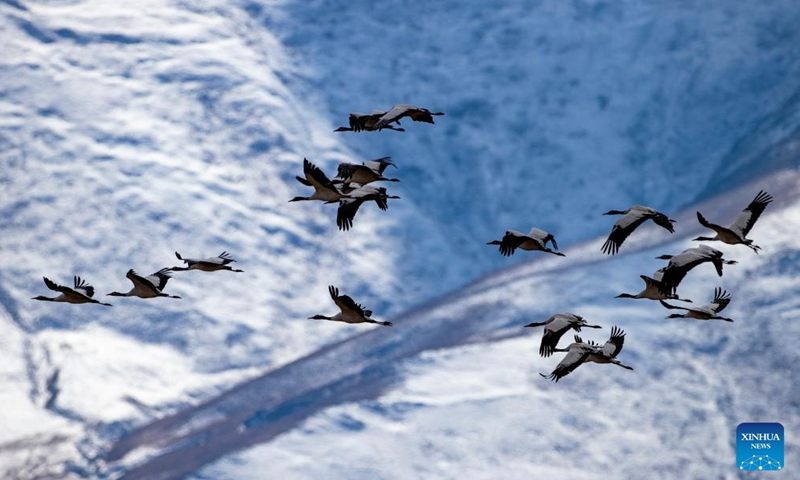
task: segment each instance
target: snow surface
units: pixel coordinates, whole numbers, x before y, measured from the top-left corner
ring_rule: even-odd
[[[798,5],[795,1],[693,3],[637,1],[509,2],[492,9],[452,0],[409,6],[407,2],[165,1],[134,2],[5,0],[0,3],[0,320],[1,407],[0,476],[7,478],[115,478],[130,469],[157,467],[165,444],[217,425],[237,433],[236,414],[254,414],[241,442],[218,448],[205,461],[278,437],[270,445],[220,460],[198,476],[244,478],[249,468],[264,468],[251,453],[277,460],[274,469],[301,477],[395,475],[363,457],[348,457],[334,447],[340,442],[387,443],[415,458],[413,463],[384,450],[408,474],[446,478],[467,471],[488,475],[494,457],[523,472],[546,467],[565,478],[596,469],[604,445],[586,443],[587,461],[576,467],[510,457],[528,436],[518,432],[511,443],[494,433],[484,456],[471,461],[463,448],[425,447],[461,435],[461,419],[484,415],[484,405],[525,400],[533,387],[519,386],[519,376],[538,381],[539,363],[491,368],[507,350],[530,362],[535,345],[517,338],[519,322],[570,309],[597,317],[647,315],[655,306],[622,304],[606,294],[640,289],[638,275],[657,269],[641,250],[665,240],[659,228],[647,225],[624,245],[621,259],[603,259],[597,251],[611,224],[601,212],[642,202],[673,214],[687,205],[730,219],[762,187],[774,192],[775,176],[723,198],[716,195],[772,172],[798,166]],[[697,340],[680,353],[681,366],[705,375],[661,372],[643,351],[652,343],[635,344],[632,333],[625,353],[645,367],[603,374],[668,395],[670,408],[646,410],[669,432],[692,416],[671,389],[679,381],[699,412],[714,410],[702,401],[718,377],[724,421],[716,417],[714,444],[732,448],[723,431],[743,412],[796,426],[796,388],[769,384],[767,399],[742,401],[748,379],[732,381],[711,360],[751,359],[763,342],[745,351]],[[402,182],[389,187],[403,197],[386,212],[365,209],[350,232],[336,231],[333,206],[285,202],[305,189],[294,180],[306,156],[329,172],[340,161],[358,161],[391,154]],[[765,280],[752,284],[752,297],[729,285],[741,310],[775,304],[771,314],[786,323],[797,317],[794,242],[766,247],[783,233],[759,224],[753,234],[764,247]],[[196,258],[230,250],[245,273],[178,272],[165,289],[182,300],[107,298],[104,293],[131,288],[124,274],[131,267],[144,275],[178,263],[173,251]],[[261,401],[278,405],[343,375],[357,371],[399,348],[385,384],[366,376],[360,390],[308,405],[283,419],[260,415]],[[401,101],[447,112],[434,126],[403,121],[407,133],[333,134],[349,112],[386,108]],[[509,228],[525,230],[533,225],[552,231],[570,255],[567,260],[518,254],[509,260],[484,244]],[[331,312],[329,283],[374,309],[377,318],[401,321],[391,332],[304,320],[311,314]],[[42,275],[64,284],[77,273],[115,307],[61,305],[29,300],[47,292]],[[575,261],[615,284],[605,292],[581,293],[564,307],[565,282],[590,280]],[[356,344],[350,369],[340,372],[292,367],[297,359],[334,356]],[[756,373],[782,367],[797,332],[776,330],[769,346],[784,355],[754,362]],[[784,204],[770,207],[767,218],[794,218],[796,191],[782,186]],[[401,319],[413,317],[435,337],[408,345]],[[160,418],[171,436],[154,445],[138,434]],[[685,326],[652,331],[652,337],[676,349]],[[244,388],[270,383],[285,364],[286,392]],[[608,268],[624,259],[647,259],[649,267]],[[231,411],[206,411],[218,396],[230,399]],[[486,406],[509,429],[522,420]],[[385,349],[366,348],[379,334],[395,340]],[[325,442],[327,462],[313,462],[317,442]],[[702,447],[707,437],[692,430],[685,443]],[[692,208],[681,213],[679,226],[694,225]],[[644,372],[666,383],[657,388],[638,376]],[[567,450],[548,450],[544,442],[536,451],[564,457]],[[689,453],[665,438],[659,447]],[[501,307],[503,312],[486,324],[484,316]],[[577,393],[558,404],[583,403]],[[620,394],[604,384],[599,396]],[[611,430],[633,423],[626,415]],[[675,236],[672,254],[686,241]],[[595,414],[574,421],[598,422]]]
[[[446,0],[411,5],[399,0],[313,0],[286,4],[287,13],[275,19],[268,9],[259,18],[308,64],[308,94],[320,97],[334,121],[345,122],[347,112],[386,108],[395,103],[411,103],[446,112],[434,126],[404,122],[407,134],[340,134],[363,155],[393,155],[402,168],[406,200],[425,207],[401,223],[404,239],[434,256],[400,266],[405,278],[436,278],[437,285],[457,286],[492,267],[508,265],[508,259],[485,255],[483,244],[510,228],[526,232],[533,225],[554,233],[560,244],[571,244],[607,232],[609,219],[599,213],[640,203],[671,213],[751,179],[753,174],[798,165],[800,122],[800,87],[789,79],[800,75],[800,29],[800,6],[794,1],[731,2],[575,0],[570,2],[511,0],[492,5]]]
[[[800,226],[800,176],[796,173],[771,182],[790,186],[779,191],[795,200],[771,207],[754,230],[754,236],[770,243],[759,257],[741,247],[721,246],[727,256],[741,262],[727,268],[720,279],[712,268],[697,267],[680,286],[680,292],[703,304],[709,301],[717,284],[732,293],[733,299],[726,312],[735,323],[665,319],[667,312],[654,301],[613,299],[620,291],[638,291],[641,268],[655,269],[662,263],[653,257],[688,246],[691,235],[599,262],[580,257],[590,251],[596,258],[602,238],[575,249],[568,249],[564,267],[547,268],[537,261],[488,277],[425,313],[395,319],[397,327],[415,330],[427,322],[445,323],[451,328],[480,329],[474,343],[446,349],[425,350],[394,365],[397,386],[371,398],[319,410],[272,442],[226,457],[189,479],[256,479],[265,473],[282,478],[333,478],[378,479],[410,478],[475,479],[547,477],[573,479],[601,476],[612,478],[744,478],[735,465],[735,429],[740,422],[780,421],[789,433],[800,428],[797,376],[798,300],[792,293],[800,287],[797,273],[800,244],[794,234]],[[631,372],[611,365],[585,365],[555,384],[539,377],[539,372],[549,373],[561,358],[541,359],[537,353],[541,333],[521,326],[567,309],[605,326],[603,331],[584,331],[581,336],[603,342],[612,324],[626,330],[626,344],[618,359],[636,369]],[[372,359],[349,354],[343,346],[337,364],[360,358],[367,378]],[[392,360],[392,342],[376,334],[369,339]],[[796,442],[786,437],[786,464],[800,457]],[[406,334],[405,343],[420,342],[429,331]],[[714,203],[721,206],[742,191]],[[600,276],[607,281],[597,288]]]

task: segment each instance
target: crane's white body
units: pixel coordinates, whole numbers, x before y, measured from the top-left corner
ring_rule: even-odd
[[[339,295],[339,289],[331,285],[329,288],[330,295],[334,302],[339,307],[340,312],[332,316],[316,315],[307,318],[317,320],[324,320],[342,322],[351,324],[364,323],[368,323],[377,324],[385,326],[392,326],[392,322],[387,322],[377,321],[371,318],[372,311],[364,308],[347,295]]]
[[[733,245],[742,244],[747,246],[757,253],[762,248],[757,245],[754,245],[752,240],[746,238],[748,234],[768,204],[773,201],[773,197],[766,192],[761,190],[746,208],[740,213],[729,227],[726,227],[708,222],[698,210],[697,217],[700,224],[707,228],[711,229],[716,232],[714,237],[698,237],[693,240],[700,241],[720,241],[727,244]]]
[[[116,292],[109,293],[110,296],[117,296],[147,298],[167,297],[176,299],[182,297],[167,294],[162,292],[171,276],[171,268],[164,268],[146,277],[138,275],[132,268],[127,272],[126,276],[133,284],[133,288],[126,293]]]
[[[501,241],[496,240],[486,243],[489,245],[499,245],[499,250],[502,256],[509,256],[513,254],[517,248],[528,251],[541,251],[559,256],[566,256],[562,253],[557,251],[558,249],[557,243],[553,235],[540,229],[534,227],[526,234],[513,230],[506,231]],[[552,243],[554,250],[547,247],[548,242]]]
[[[603,215],[623,215],[623,217],[616,221],[606,241],[601,249],[604,253],[613,255],[618,253],[621,246],[627,237],[637,228],[647,220],[651,220],[658,225],[674,234],[674,227],[671,225],[676,222],[658,211],[649,207],[635,205],[624,211],[610,210]]]
[[[571,313],[558,313],[543,322],[534,322],[524,326],[527,327],[545,326],[540,346],[539,352],[541,356],[546,357],[550,356],[556,350],[558,342],[564,333],[572,329],[580,333],[581,328],[602,328],[598,325],[591,325],[581,316]]]
[[[187,258],[182,257],[178,252],[175,252],[177,258],[185,263],[188,267],[173,267],[169,270],[175,271],[198,270],[208,272],[213,272],[223,270],[238,272],[243,272],[242,270],[232,268],[229,264],[236,261],[236,260],[232,258],[228,252],[224,251],[220,255],[203,259]]]
[[[100,302],[92,297],[94,296],[94,287],[89,284],[78,276],[74,276],[74,282],[72,288],[57,284],[46,277],[43,277],[44,283],[49,289],[61,293],[55,297],[49,297],[41,296],[33,297],[34,300],[80,304],[91,303],[100,304],[106,306],[112,306],[111,304]]]
[[[576,369],[584,363],[589,362],[603,364],[614,364],[626,369],[633,370],[633,368],[620,362],[616,357],[623,348],[625,336],[625,332],[615,326],[612,329],[610,339],[601,346],[593,342],[584,342],[577,334],[574,338],[575,342],[570,344],[566,349],[555,349],[556,352],[566,352],[565,357],[561,360],[552,373],[548,375],[540,374],[542,376],[550,379],[556,382]]]

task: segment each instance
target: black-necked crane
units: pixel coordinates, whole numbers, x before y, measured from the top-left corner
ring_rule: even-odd
[[[58,302],[63,302],[75,304],[92,303],[107,306],[112,306],[111,304],[101,302],[93,298],[94,294],[94,287],[89,284],[78,276],[74,276],[74,284],[73,288],[57,284],[46,277],[43,278],[45,284],[49,289],[61,293],[55,297],[38,296],[33,298],[34,300]]]
[[[524,326],[529,327],[545,326],[543,335],[540,346],[539,352],[541,356],[546,357],[550,356],[555,350],[560,339],[568,330],[573,329],[578,332],[583,328],[603,328],[598,325],[591,325],[581,316],[571,313],[559,313],[552,316],[544,322],[535,322]]]
[[[339,307],[340,312],[331,317],[320,315],[314,315],[308,319],[338,321],[352,324],[359,323],[369,323],[392,327],[392,323],[387,321],[377,321],[371,318],[372,311],[363,308],[363,306],[357,303],[349,295],[339,295],[339,289],[333,286],[329,286],[329,293],[334,302]]]
[[[596,352],[597,348],[581,341],[576,337],[576,341],[572,343],[565,349],[558,350],[567,353],[558,364],[554,370],[548,375],[540,373],[541,377],[548,378],[556,383],[562,378],[572,372],[585,362],[590,355]]]
[[[625,332],[617,326],[613,326],[611,332],[610,338],[601,346],[590,340],[587,342],[589,345],[597,347],[597,351],[590,354],[586,361],[601,364],[614,364],[626,369],[633,370],[633,368],[621,363],[616,358],[622,349],[625,341]],[[582,342],[581,338],[576,335],[574,339],[578,342]]]
[[[303,163],[305,178],[298,176],[295,178],[304,185],[314,187],[314,192],[311,196],[305,197],[297,196],[288,201],[290,202],[312,200],[322,201],[328,203],[334,203],[339,201],[344,195],[340,189],[328,178],[322,170],[304,158]]]
[[[232,268],[229,264],[236,261],[236,260],[232,258],[228,252],[224,251],[219,256],[202,259],[188,258],[184,258],[177,252],[175,252],[176,257],[189,266],[185,267],[173,267],[169,270],[176,271],[199,270],[201,271],[212,272],[222,270],[226,270],[234,272],[243,272],[243,270]]]
[[[332,180],[333,183],[342,183],[346,185],[353,183],[363,186],[376,181],[400,182],[398,178],[389,178],[384,176],[383,173],[388,166],[395,166],[389,157],[383,157],[377,159],[364,162],[362,164],[342,163],[338,166],[337,177]]]
[[[720,241],[724,243],[732,245],[743,244],[750,248],[757,253],[762,248],[757,245],[754,245],[752,240],[746,237],[768,204],[773,201],[773,197],[766,192],[761,190],[750,204],[740,213],[729,227],[725,227],[708,222],[698,210],[697,217],[700,224],[705,227],[714,230],[717,234],[713,237],[698,237],[693,240],[697,241]]]
[[[618,253],[620,247],[627,237],[638,227],[649,219],[670,232],[674,234],[673,220],[662,213],[655,210],[649,207],[635,205],[624,211],[614,210],[610,210],[602,215],[625,215],[617,221],[616,221],[606,241],[601,249],[603,253],[614,255]]]
[[[566,349],[556,349],[557,352],[565,352],[567,353],[550,375],[540,374],[543,378],[548,378],[556,382],[576,369],[583,364],[589,362],[604,364],[611,363],[626,369],[633,370],[633,368],[623,364],[615,358],[623,346],[625,333],[616,326],[612,328],[611,338],[602,346],[590,341],[586,344],[577,334],[574,338],[575,342],[570,344]]]
[[[635,295],[627,293],[621,293],[614,298],[648,299],[653,300],[661,300],[668,299],[692,303],[692,301],[688,299],[683,299],[672,293],[666,293],[662,291],[661,281],[663,277],[664,269],[663,268],[656,271],[651,278],[641,274],[640,277],[645,283],[645,289]]]
[[[417,122],[434,123],[433,116],[440,116],[445,114],[442,112],[432,112],[427,109],[405,104],[395,104],[390,110],[380,117],[379,121],[375,124],[375,128],[387,128],[392,122],[400,124],[399,119],[407,117]]]
[[[372,114],[367,114],[355,112],[349,114],[349,127],[339,127],[333,131],[338,132],[350,131],[354,132],[369,131],[378,131],[384,129],[404,132],[404,128],[397,128],[391,125],[386,125],[379,127],[376,126],[379,121],[387,112],[379,110],[373,110]]]
[[[711,262],[714,266],[720,278],[723,273],[723,265],[726,264],[732,265],[738,262],[724,259],[722,252],[706,245],[700,245],[697,247],[687,249],[677,255],[663,255],[655,258],[660,259],[669,260],[668,264],[663,270],[663,275],[661,281],[661,291],[665,293],[675,293],[678,286],[683,279],[690,270],[699,265],[706,262]]]
[[[146,277],[139,276],[132,268],[127,272],[126,277],[133,283],[133,287],[128,293],[112,292],[107,295],[115,296],[149,298],[164,297],[180,299],[182,297],[163,293],[163,290],[171,276],[171,268],[164,268]]]
[[[702,306],[689,308],[672,305],[662,300],[661,303],[665,308],[672,309],[679,309],[687,311],[683,314],[671,314],[666,318],[691,318],[701,320],[720,320],[734,322],[730,318],[719,316],[718,313],[725,309],[730,302],[731,298],[727,292],[719,287],[716,287],[714,294],[713,302]]]
[[[364,202],[373,201],[377,204],[380,210],[388,210],[388,199],[399,199],[399,196],[388,195],[386,188],[367,185],[356,189],[349,192],[347,196],[340,199],[336,222],[339,229],[345,231],[349,230],[352,227],[355,215],[360,207]]]
[[[559,250],[556,241],[553,235],[537,228],[532,228],[528,234],[524,234],[520,232],[512,230],[506,231],[501,241],[495,240],[487,243],[487,245],[499,245],[499,250],[502,256],[509,256],[513,254],[517,248],[528,251],[541,251],[553,254],[559,256],[565,256],[563,253],[552,250],[547,247],[547,243],[551,242],[554,249]]]

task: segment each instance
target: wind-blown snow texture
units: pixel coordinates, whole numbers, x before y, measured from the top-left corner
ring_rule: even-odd
[[[509,2],[493,10],[452,1],[410,6],[405,2],[172,2],[30,1],[0,1],[0,249],[0,363],[2,367],[0,469],[6,478],[85,478],[189,473],[222,456],[196,478],[259,478],[263,471],[305,478],[464,478],[529,478],[533,473],[581,479],[586,472],[614,471],[620,478],[635,478],[648,469],[665,478],[734,478],[732,433],[739,421],[781,421],[789,432],[799,424],[793,346],[797,341],[795,291],[797,196],[794,173],[755,182],[722,198],[718,194],[773,171],[795,168],[798,160],[800,8],[795,2]],[[657,227],[643,227],[641,240],[630,239],[619,258],[602,259],[597,238],[611,227],[602,211],[644,203],[672,213],[706,198],[709,218],[733,218],[761,187],[780,197],[751,235],[766,249],[760,257],[729,247],[742,265],[727,269],[722,282],[733,293],[732,324],[662,323],[660,306],[610,300],[617,291],[639,291],[638,275],[658,269],[646,242],[665,241]],[[635,372],[591,365],[553,386],[536,375],[554,364],[536,358],[533,338],[483,343],[521,334],[518,325],[567,309],[629,330],[625,355]],[[387,212],[361,211],[351,232],[337,232],[331,206],[285,201],[305,190],[294,180],[305,156],[330,171],[337,161],[366,159],[392,155],[403,183],[388,186],[402,196]],[[144,274],[178,263],[173,251],[192,257],[231,251],[245,274],[178,272],[166,289],[183,300],[114,298],[114,307],[58,305],[28,300],[45,292],[42,275],[65,284],[74,273],[84,277],[102,294],[131,287],[124,274],[131,267]],[[483,244],[510,228],[525,230],[533,224],[551,231],[567,249],[568,258],[521,264],[432,303],[434,298],[497,268],[536,257],[520,252],[509,260]],[[401,101],[447,112],[432,126],[403,121],[407,133],[333,134],[350,112],[386,108]],[[334,311],[325,287],[334,283],[398,325],[345,340],[369,328],[307,321],[307,315]],[[703,302],[719,279],[704,274],[685,288]],[[670,254],[685,247],[694,209],[682,215]],[[313,359],[337,358],[337,370],[304,360],[268,373],[327,344]],[[243,454],[225,455],[291,432]],[[786,377],[785,384],[766,381],[770,370]],[[214,411],[217,395],[235,407]],[[273,382],[283,374],[292,380],[276,391]],[[146,435],[161,428],[170,433],[154,441]],[[790,441],[787,459],[800,459]],[[597,290],[596,276],[609,283]]]

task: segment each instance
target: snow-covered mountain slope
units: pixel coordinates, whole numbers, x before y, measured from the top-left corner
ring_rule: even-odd
[[[407,133],[341,134],[365,156],[394,155],[403,168],[407,199],[424,207],[400,227],[403,233],[442,260],[403,264],[406,277],[445,278],[452,287],[493,267],[508,265],[506,259],[484,255],[482,244],[510,228],[524,231],[534,224],[552,232],[564,245],[591,238],[608,229],[604,211],[642,203],[670,213],[772,170],[797,165],[800,118],[800,88],[792,79],[800,74],[799,4],[793,0],[765,2],[615,1],[585,0],[567,2],[512,0],[491,7],[449,0],[410,5],[400,0],[316,0],[287,3],[287,13],[277,18],[266,10],[259,18],[311,67],[309,88],[337,121],[345,123],[347,112],[389,108],[393,103],[411,103],[446,112],[433,126],[404,121]],[[791,139],[784,151],[772,147]]]
[[[664,263],[652,257],[685,248],[699,229],[691,225],[674,238],[655,231],[617,257],[604,259],[598,251],[602,238],[568,250],[568,257],[537,260],[491,275],[454,294],[394,320],[396,328],[377,329],[332,346],[243,385],[197,407],[163,419],[127,435],[103,456],[110,473],[125,469],[124,479],[180,478],[208,460],[260,442],[271,443],[226,458],[189,478],[257,478],[265,471],[288,478],[464,478],[527,478],[534,472],[548,472],[561,478],[585,478],[586,474],[605,472],[616,478],[638,478],[645,469],[655,478],[735,478],[734,432],[738,423],[749,421],[781,421],[788,432],[800,426],[800,406],[796,402],[796,373],[789,367],[799,360],[794,345],[800,336],[796,323],[796,254],[800,246],[793,233],[800,224],[800,175],[793,171],[763,179],[779,197],[752,234],[766,247],[760,256],[743,247],[721,246],[727,257],[739,260],[718,278],[712,268],[699,267],[681,284],[680,293],[704,304],[719,284],[734,295],[726,314],[735,319],[735,323],[665,320],[666,312],[657,302],[614,299],[616,293],[640,289],[639,274],[648,274]],[[627,343],[619,359],[635,368],[632,373],[614,366],[586,365],[554,385],[536,374],[550,371],[560,358],[541,359],[536,353],[540,333],[521,326],[559,311],[573,311],[606,328],[582,335],[603,342],[613,324],[627,331]],[[755,187],[751,184],[698,206],[704,210],[722,212]],[[800,451],[788,447],[787,462],[800,457]],[[680,216],[678,224],[688,224],[692,211]]]
[[[76,438],[115,438],[131,426],[194,403],[228,385],[295,358],[351,333],[306,322],[305,317],[334,307],[326,291],[329,283],[367,298],[378,313],[401,310],[385,300],[402,287],[392,273],[397,252],[386,239],[385,219],[365,207],[356,222],[364,231],[348,235],[335,229],[335,206],[286,202],[307,190],[294,180],[306,156],[329,170],[337,161],[348,160],[326,122],[285,84],[295,67],[272,34],[253,21],[241,5],[216,2],[147,1],[121,5],[98,1],[68,2],[22,2],[0,2],[0,230],[1,361],[4,366],[3,441],[12,446],[0,449],[0,466],[15,470],[16,446],[40,444],[47,450],[57,437],[75,453]],[[145,275],[167,266],[179,265],[175,250],[188,257],[211,256],[228,249],[245,273],[178,272],[165,289],[184,298],[147,300],[106,297],[105,293],[131,289],[125,274],[131,267]],[[49,293],[41,277],[68,284],[74,274],[86,278],[114,307],[60,305],[29,300],[34,296]]]
[[[12,478],[109,476],[144,461],[147,451],[106,467],[102,459],[111,451],[125,451],[116,441],[148,422],[196,407],[241,383],[363,330],[306,321],[307,315],[333,311],[325,286],[335,284],[389,319],[496,268],[523,262],[525,257],[503,258],[483,244],[509,228],[525,229],[534,224],[552,230],[564,246],[591,239],[611,226],[602,211],[641,202],[671,211],[778,168],[797,165],[796,1],[739,2],[699,7],[687,2],[631,2],[513,3],[490,11],[449,1],[410,8],[402,2],[145,1],[121,4],[89,0],[42,1],[0,1],[0,345],[3,384],[0,443],[0,476]],[[330,171],[337,161],[364,159],[392,155],[403,183],[389,186],[403,197],[386,212],[365,210],[350,233],[335,230],[332,207],[285,202],[304,190],[294,179],[305,156]],[[36,303],[29,298],[46,292],[41,276],[66,284],[77,273],[96,286],[99,295],[131,287],[124,274],[131,267],[144,274],[175,264],[174,250],[191,257],[233,252],[245,274],[177,273],[166,289],[182,300],[115,299],[113,308]],[[407,133],[333,134],[348,112],[388,106],[400,100],[446,111],[434,126],[403,122]],[[430,346],[458,345],[462,338],[445,331]],[[375,397],[372,390],[352,393],[359,398]],[[724,209],[742,207],[739,197]]]
[[[217,12],[221,5],[175,7],[161,1],[122,8],[97,1],[78,4],[31,4],[26,11],[5,6],[5,29],[13,33],[6,41],[2,73],[4,124],[3,215],[3,271],[10,300],[25,301],[16,320],[28,332],[46,327],[72,328],[84,321],[64,318],[48,304],[30,304],[26,297],[41,289],[42,274],[63,282],[76,272],[97,286],[99,294],[130,288],[124,273],[131,267],[144,274],[179,263],[172,253],[176,250],[187,256],[211,256],[225,250],[232,252],[247,275],[179,273],[167,289],[192,301],[137,303],[145,309],[124,313],[131,301],[119,300],[117,310],[91,310],[96,321],[130,335],[212,355],[202,360],[208,371],[252,362],[257,349],[262,360],[285,357],[281,336],[306,329],[309,323],[285,321],[326,305],[326,286],[351,275],[355,291],[381,291],[391,281],[392,254],[376,255],[363,262],[359,251],[377,249],[385,242],[369,214],[357,219],[372,228],[358,235],[339,234],[332,219],[336,210],[316,204],[287,204],[287,200],[305,190],[292,178],[301,173],[303,155],[313,160],[336,144],[325,123],[295,105],[298,101],[276,73],[293,71],[269,31],[248,27],[247,14],[234,8]],[[175,325],[192,326],[199,332],[224,318],[226,325],[205,339]],[[241,351],[198,348],[205,341],[217,345],[229,336]],[[307,303],[298,304],[293,297],[315,291]],[[258,334],[275,323],[282,325],[268,336]],[[355,273],[369,268],[370,286],[364,287],[366,274]],[[172,321],[161,320],[166,311]]]

